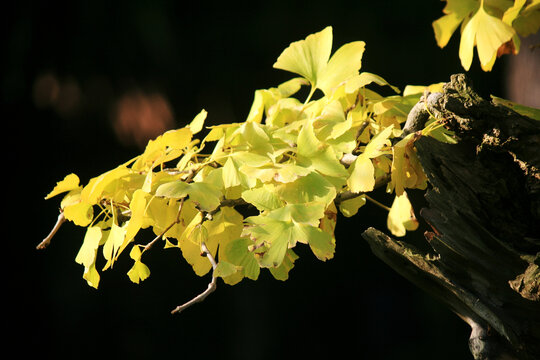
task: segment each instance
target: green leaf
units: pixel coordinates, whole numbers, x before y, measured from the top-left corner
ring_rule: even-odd
[[[308,122],[303,126],[298,135],[297,144],[297,151],[298,155],[310,158],[316,154],[322,149],[324,148],[324,145],[315,135],[312,122]]]
[[[265,184],[259,187],[248,190],[242,192],[242,198],[247,202],[253,205],[260,211],[268,211],[276,209],[281,207],[285,204],[276,193],[276,187],[272,184]]]
[[[211,184],[207,184],[202,182],[196,182],[190,184],[187,191],[191,199],[201,210],[209,212],[215,209],[219,206],[221,200],[222,194],[220,190]]]
[[[339,208],[342,214],[347,217],[351,217],[357,214],[359,208],[366,204],[366,200],[365,196],[357,196],[355,198],[343,201],[339,204]]]
[[[302,224],[308,224],[314,226],[318,226],[319,221],[324,215],[326,204],[314,201],[314,202],[298,204],[290,204],[269,212],[265,218],[268,218],[286,222],[291,222]]]
[[[314,86],[316,84],[321,72],[326,65],[330,57],[332,45],[332,27],[326,27],[325,29],[317,33],[309,35],[306,39],[294,42],[281,53],[273,67],[279,69],[292,72],[300,75],[306,79]]]
[[[333,201],[337,193],[336,188],[322,175],[316,172],[312,172],[307,175],[299,178],[293,182],[288,183],[278,186],[275,191],[278,196],[285,201],[290,204],[318,202],[328,205]]]
[[[260,268],[253,252],[249,251],[249,247],[253,242],[247,238],[238,238],[228,243],[224,248],[223,252],[220,253],[220,258],[225,258],[230,263],[241,268],[237,271],[240,272],[242,277],[246,277],[253,280],[257,280],[260,273]],[[224,281],[230,284],[231,282],[236,283],[242,279],[237,277],[236,278],[230,279],[225,278]]]
[[[309,245],[311,249],[315,255],[319,260],[325,261],[329,259],[333,258],[335,250],[335,244],[331,235],[317,227],[303,225],[302,230],[306,237]]]
[[[319,118],[312,123],[318,138],[322,140],[335,139],[345,134],[352,126],[352,118],[346,118],[341,102],[336,100],[327,105],[324,109]]]
[[[155,196],[162,197],[177,199],[187,196],[188,192],[189,185],[183,181],[177,180],[171,182],[165,183],[159,186],[155,192]]]
[[[223,278],[228,277],[234,274],[238,271],[238,267],[234,264],[223,261],[220,261],[217,265],[213,273],[214,277],[221,277]]]
[[[289,274],[290,270],[294,267],[294,263],[298,256],[290,249],[288,249],[281,264],[277,267],[273,267],[269,269],[271,273],[276,280],[285,281],[289,278]]]

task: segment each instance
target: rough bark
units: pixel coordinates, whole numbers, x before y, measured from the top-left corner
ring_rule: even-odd
[[[433,251],[429,253],[420,252],[405,241],[398,241],[373,228],[368,229],[363,235],[376,255],[398,272],[424,290],[439,298],[472,327],[469,347],[475,359],[540,359],[540,122],[520,115],[509,109],[483,99],[475,93],[466,77],[460,74],[452,76],[451,81],[445,85],[443,93],[426,94],[411,113],[406,126],[407,131],[415,131],[426,118],[427,113],[432,114],[460,138],[457,144],[443,143],[429,137],[422,137],[415,143],[419,159],[431,185],[425,195],[428,205],[419,212],[432,229],[424,234]]]

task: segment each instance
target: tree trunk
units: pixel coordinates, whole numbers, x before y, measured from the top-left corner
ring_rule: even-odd
[[[484,100],[475,93],[465,75],[453,75],[451,81],[445,85],[443,93],[425,95],[411,112],[405,128],[408,132],[417,130],[431,113],[460,138],[457,144],[443,143],[429,137],[421,137],[415,144],[420,161],[431,185],[425,196],[429,207],[421,209],[420,214],[433,229],[424,235],[434,252],[423,253],[403,241],[398,241],[373,228],[366,230],[363,235],[377,256],[399,273],[446,304],[472,328],[468,346],[475,359],[540,359],[540,122],[520,115],[506,107]]]

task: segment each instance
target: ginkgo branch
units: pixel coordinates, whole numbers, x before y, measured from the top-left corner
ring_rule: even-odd
[[[211,281],[208,285],[206,290],[189,301],[183,304],[178,306],[170,312],[172,314],[179,313],[189,307],[196,303],[201,302],[211,293],[215,291],[216,287],[217,277],[214,276],[214,272],[217,266],[217,264],[214,258],[206,246],[204,242],[202,242],[201,245],[202,252],[201,255],[205,255],[209,260],[212,265],[213,272]]]
[[[51,240],[56,233],[59,229],[62,224],[66,221],[66,219],[62,211],[61,211],[53,228],[46,238],[45,238],[38,244],[36,248],[40,250],[45,248],[49,245]]]
[[[178,212],[175,220],[168,226],[157,236],[149,243],[144,247],[143,252],[144,252],[150,249],[154,244],[156,242],[162,238],[172,227],[180,222],[180,219],[184,201],[185,197],[184,199],[183,197],[180,203]]]

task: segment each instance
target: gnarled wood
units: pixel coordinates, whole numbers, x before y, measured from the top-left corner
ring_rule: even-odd
[[[469,347],[475,359],[540,359],[540,165],[540,122],[520,115],[509,109],[484,100],[474,92],[464,75],[454,75],[441,94],[426,94],[410,116],[406,128],[414,132],[429,112],[460,138],[458,144],[445,144],[429,137],[422,137],[416,143],[418,156],[431,185],[425,196],[429,205],[419,212],[433,229],[424,235],[433,249],[433,254],[422,253],[405,242],[395,240],[374,229],[368,229],[363,235],[370,245],[374,253],[394,269],[417,285],[440,299],[472,327]]]

